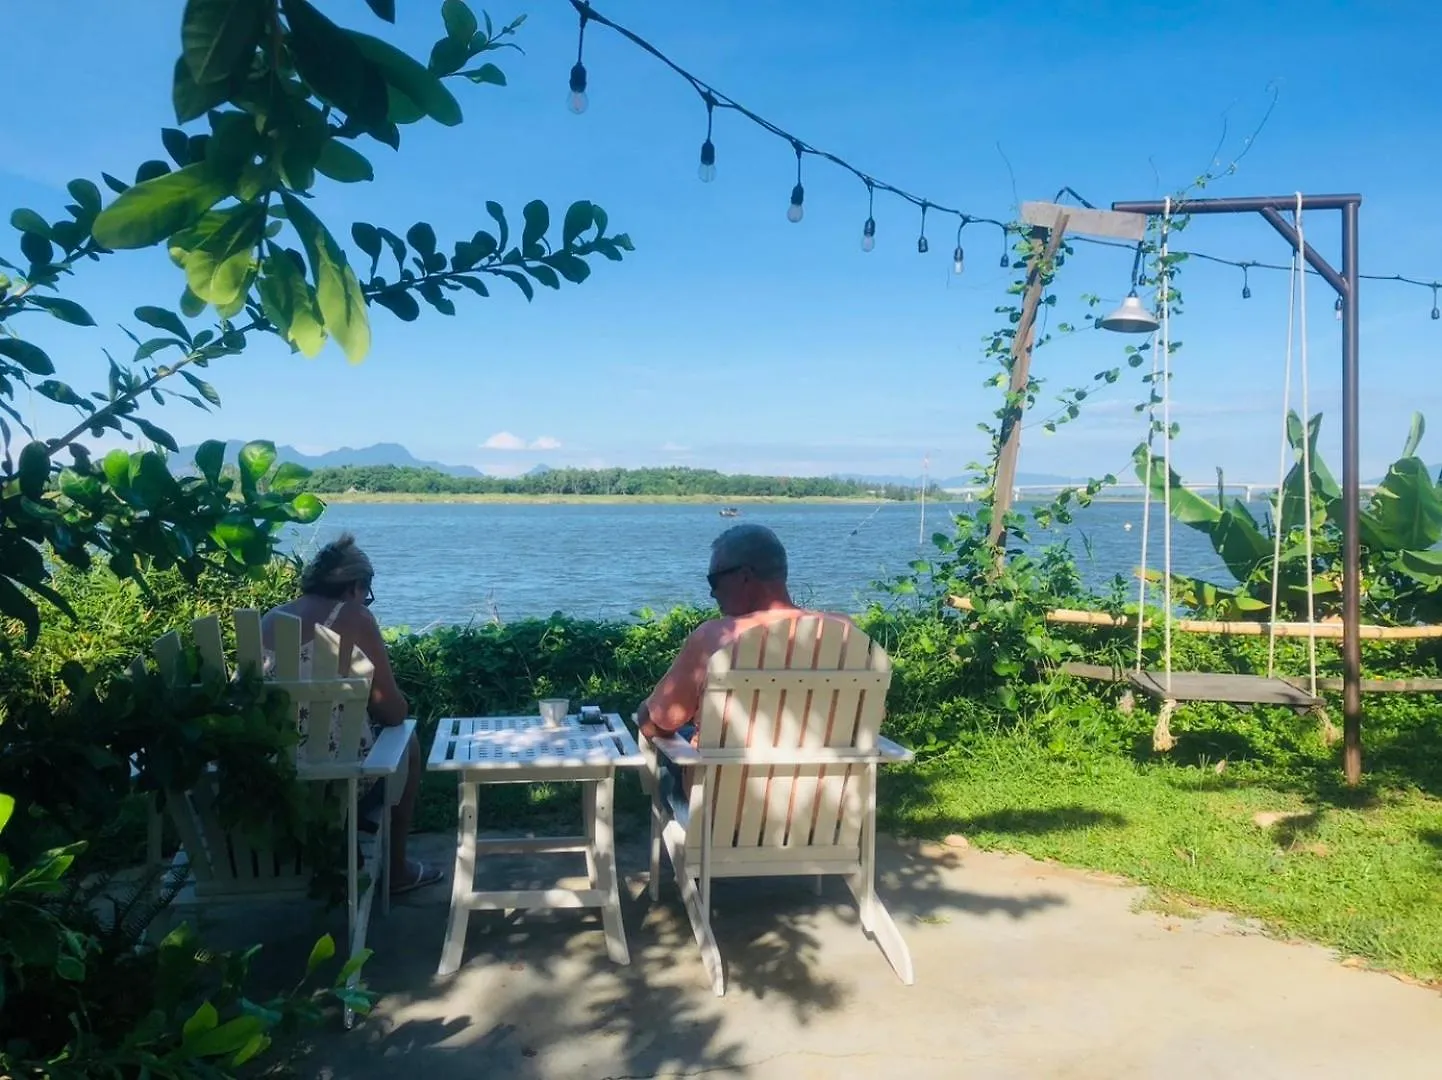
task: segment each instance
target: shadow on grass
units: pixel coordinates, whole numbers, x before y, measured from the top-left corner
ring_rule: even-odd
[[[950,814],[936,812],[946,801],[934,788],[945,774],[917,769],[898,769],[885,776],[879,801],[883,810],[883,829],[935,839],[954,833],[966,835],[1033,836],[1098,828],[1118,828],[1129,824],[1125,815],[1076,804],[1048,807],[1014,807],[974,814]]]
[[[1442,858],[1442,830],[1423,830],[1418,833],[1420,839],[1424,842],[1437,849],[1439,858]]]

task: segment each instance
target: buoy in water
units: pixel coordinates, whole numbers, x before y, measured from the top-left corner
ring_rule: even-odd
[[[1124,523],[1123,527],[1125,531],[1131,531],[1133,527],[1132,523],[1128,521]]]

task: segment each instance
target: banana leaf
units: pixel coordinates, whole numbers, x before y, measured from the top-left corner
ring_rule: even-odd
[[[1368,548],[1376,552],[1424,551],[1442,541],[1442,497],[1421,458],[1411,456],[1393,463],[1386,477],[1361,516],[1361,538]]]

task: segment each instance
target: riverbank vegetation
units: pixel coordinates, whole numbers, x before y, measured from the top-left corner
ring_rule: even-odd
[[[322,495],[340,494],[361,495],[491,496],[659,500],[689,499],[714,501],[721,499],[861,499],[906,501],[920,498],[920,487],[873,483],[825,477],[781,477],[722,473],[715,470],[672,467],[629,469],[547,469],[511,478],[454,476],[435,469],[404,466],[383,465],[327,467],[314,470],[304,482],[304,490]]]

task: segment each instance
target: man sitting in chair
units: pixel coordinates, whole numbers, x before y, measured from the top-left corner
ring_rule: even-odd
[[[687,637],[675,661],[636,713],[640,733],[647,738],[676,734],[697,744],[696,718],[711,655],[732,645],[741,634],[758,625],[816,615],[851,622],[846,615],[799,609],[790,597],[787,585],[788,563],[784,546],[772,530],[757,524],[741,524],[726,531],[713,541],[707,580],[722,617],[704,622]],[[675,792],[682,790],[680,768],[667,760],[663,785],[669,780]]]

